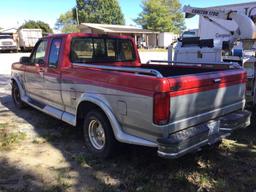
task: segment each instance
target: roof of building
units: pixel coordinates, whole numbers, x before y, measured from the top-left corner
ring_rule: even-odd
[[[0,33],[16,33],[17,32],[17,28],[10,28],[6,29],[0,29]]]
[[[156,34],[160,32],[157,32],[149,30],[139,28],[135,26],[117,25],[104,24],[86,23],[81,23],[80,25],[80,29],[89,28],[99,30],[106,33],[126,33],[143,34],[141,33],[148,34]]]

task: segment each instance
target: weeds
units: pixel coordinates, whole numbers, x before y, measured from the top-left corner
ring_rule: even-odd
[[[85,168],[85,167],[89,167],[88,163],[87,165],[87,160],[85,156],[85,154],[79,154],[74,157],[74,158],[77,163],[82,167]]]
[[[6,123],[0,123],[0,150],[5,150],[9,149],[15,144],[17,144],[24,140],[26,138],[26,134],[23,132],[12,132],[8,130],[8,124]]]

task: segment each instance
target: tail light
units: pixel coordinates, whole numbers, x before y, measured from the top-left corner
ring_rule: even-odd
[[[170,97],[169,93],[156,93],[154,96],[153,113],[153,122],[158,125],[163,125],[168,123],[170,118]]]

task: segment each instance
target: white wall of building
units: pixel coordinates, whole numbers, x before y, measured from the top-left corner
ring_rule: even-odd
[[[166,32],[161,32],[163,33],[159,33],[158,38],[158,46],[161,47],[165,48],[169,46],[172,43],[177,40],[178,37],[179,36],[172,33]]]

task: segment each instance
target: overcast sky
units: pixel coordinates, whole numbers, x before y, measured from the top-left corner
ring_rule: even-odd
[[[0,27],[8,28],[20,26],[22,24],[27,20],[41,20],[49,24],[53,28],[56,21],[60,14],[64,13],[70,9],[75,6],[75,0],[1,0],[0,5]],[[125,16],[126,24],[135,24],[132,19],[136,18],[141,11],[141,0],[119,0],[122,10]],[[190,4],[191,6],[200,7],[205,7],[237,3],[254,2],[249,0],[192,0],[180,0],[182,5],[186,5]],[[188,29],[198,28],[198,18],[195,18],[186,20],[186,25]]]

